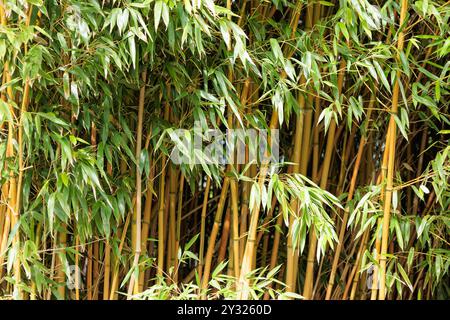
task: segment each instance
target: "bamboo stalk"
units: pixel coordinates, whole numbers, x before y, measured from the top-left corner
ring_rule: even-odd
[[[104,266],[103,287],[103,300],[109,300],[110,285],[111,267],[111,251],[110,238],[108,234],[107,236],[107,240],[106,238],[105,243],[104,252],[105,250],[104,259]],[[112,167],[111,163],[107,162],[107,172],[109,176],[112,176]],[[78,288],[78,286],[75,287]],[[78,242],[78,237],[77,240]]]
[[[128,214],[123,227],[120,237],[120,242],[118,250],[118,255],[115,260],[114,268],[114,272],[112,276],[111,287],[110,297],[109,300],[117,300],[117,294],[119,275],[119,271],[120,255],[123,249],[125,242],[127,232],[130,222],[132,214],[131,211]]]
[[[153,158],[154,157],[150,156],[150,169],[149,176],[147,180],[147,187],[145,204],[142,222],[142,228],[141,232],[142,236],[141,243],[141,250],[147,250],[147,240],[149,236],[151,216],[153,203],[153,191],[155,172],[155,165],[153,162]],[[144,288],[145,273],[141,272],[139,275],[139,292],[143,292]],[[145,149],[148,150],[150,142],[151,134],[152,130],[150,128],[145,145]]]
[[[169,239],[170,255],[168,255],[169,261],[168,268],[174,268],[176,267],[175,263],[177,254],[176,247],[176,204],[177,196],[176,198],[177,186],[177,180],[178,176],[176,171],[174,167],[170,165],[169,172],[169,205]]]
[[[201,297],[203,300],[206,299],[206,291],[208,286],[210,273],[216,238],[217,237],[222,218],[222,215],[225,204],[226,197],[228,192],[230,182],[228,177],[226,176],[223,184],[221,194],[218,205],[215,217],[214,222],[210,236],[206,254],[201,285]]]
[[[182,211],[183,193],[184,189],[184,185],[185,179],[183,173],[180,173],[181,177],[178,200],[177,217],[176,221],[177,223],[176,229],[175,250],[175,263],[174,261],[175,268],[175,272],[174,279],[176,283],[178,282],[179,270],[178,252],[180,247],[181,233]]]
[[[270,270],[272,270],[276,267],[278,256],[279,246],[280,242],[281,232],[283,221],[283,215],[279,214],[276,222],[276,226],[273,243],[271,254],[270,265]],[[264,300],[270,299],[269,298],[269,293],[267,290],[264,295]],[[272,284],[270,283],[268,288],[269,290],[272,288]]]
[[[230,229],[231,211],[229,206],[226,211],[223,225],[222,229],[221,236],[218,253],[217,257],[217,261],[221,262],[225,260],[225,256],[230,233]]]
[[[75,298],[76,300],[80,300],[80,287],[81,285],[80,280],[80,275],[78,271],[80,270],[79,256],[78,252],[80,243],[79,236],[77,233],[76,237],[76,241],[75,243],[77,252],[75,255]]]
[[[99,240],[96,240],[93,244],[93,257],[92,261],[93,267],[92,271],[93,277],[93,290],[92,299],[94,300],[98,300],[99,292],[100,272],[100,267],[99,263],[100,259],[99,248]]]
[[[204,190],[204,196],[201,215],[201,223],[200,238],[199,259],[199,263],[198,270],[199,278],[202,279],[202,275],[204,263],[204,252],[205,234],[206,216],[207,206],[209,195],[211,182],[211,178],[207,175],[206,186]]]
[[[382,227],[381,252],[380,253],[380,282],[379,299],[384,301],[386,294],[386,257],[389,234],[389,225],[390,219],[394,170],[396,131],[395,116],[398,110],[399,84],[401,74],[398,70],[393,90],[391,113],[389,125],[391,132],[388,139],[386,141],[386,147],[389,147],[389,155],[386,190],[384,201],[384,209]],[[408,0],[401,0],[401,6],[400,21],[399,25],[402,27],[407,14],[408,4]],[[402,30],[398,34],[397,49],[398,47],[398,61],[400,61],[400,53],[403,49],[404,43],[404,34]]]
[[[359,248],[357,256],[356,261],[353,268],[352,273],[354,276],[352,284],[352,287],[350,295],[350,300],[354,300],[358,283],[358,282],[360,278],[360,265],[363,254],[364,251],[367,245],[368,236],[369,234],[369,230],[367,230],[364,235]],[[346,289],[343,296],[343,300],[347,298],[348,289],[350,286],[349,282],[350,284],[351,279],[349,279]]]
[[[236,278],[240,275],[240,259],[239,240],[240,242],[239,235],[239,227],[238,204],[238,191],[237,182],[233,179],[230,183],[231,202],[233,214],[232,220],[233,222],[232,230],[233,236],[233,254],[234,270]]]
[[[301,152],[304,132],[303,127],[304,119],[303,110],[305,102],[304,96],[300,94],[299,99],[300,113],[297,117],[296,126],[294,141],[293,155],[292,157],[293,161],[292,172],[295,173],[300,173],[300,168]],[[286,274],[286,283],[287,287],[290,291],[295,292],[295,287],[296,283],[295,274],[296,261],[298,261],[298,250],[294,250],[293,237],[292,232],[293,232],[292,228],[289,228],[288,238],[287,243],[287,251]],[[298,209],[298,203],[297,199],[293,199],[290,205],[292,210],[297,213]],[[292,226],[294,222],[294,216],[291,215],[289,218],[289,226]],[[305,82],[303,75],[299,83],[303,84]]]
[[[157,273],[157,277],[162,277],[164,270],[164,230],[165,226],[164,222],[165,200],[165,191],[166,161],[166,157],[167,156],[163,155],[161,161],[161,174],[160,178],[159,201],[158,224],[158,250]],[[167,100],[165,106],[164,115],[165,119],[169,119],[169,103]],[[166,86],[168,96],[168,100],[170,97],[170,86],[168,83]]]
[[[134,228],[135,237],[134,248],[134,254],[133,267],[135,270],[132,275],[129,285],[128,292],[128,299],[130,299],[132,293],[137,294],[139,290],[139,269],[138,265],[141,252],[142,212],[142,189],[141,168],[140,159],[142,144],[143,121],[145,98],[145,89],[147,77],[147,71],[145,68],[141,74],[141,79],[142,83],[139,94],[138,113],[138,118],[136,142],[136,149],[135,153],[136,163],[136,201],[133,221],[136,221]]]

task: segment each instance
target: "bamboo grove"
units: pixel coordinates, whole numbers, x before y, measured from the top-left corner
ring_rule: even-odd
[[[450,179],[450,81],[450,2],[445,0],[326,0],[224,0],[139,0],[0,0],[0,298],[5,299],[71,299],[75,300],[166,299],[449,299]],[[280,162],[247,161],[243,164],[210,162],[202,152],[187,154],[197,162],[176,164],[170,158],[175,147],[184,147],[174,130],[192,132],[198,123],[202,130],[253,129],[279,133]],[[259,146],[255,140],[247,139],[245,155]]]

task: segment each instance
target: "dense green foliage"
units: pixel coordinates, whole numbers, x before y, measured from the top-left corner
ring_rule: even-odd
[[[400,24],[402,4],[396,1],[360,0],[318,1],[265,1],[161,0],[127,1],[36,0],[28,1],[0,0],[0,95],[0,162],[1,168],[0,239],[0,295],[8,298],[67,299],[122,298],[114,292],[135,293],[138,298],[186,298],[213,297],[262,298],[297,297],[324,299],[331,281],[331,299],[370,299],[372,268],[379,269],[383,218],[389,212],[386,275],[387,299],[445,299],[449,298],[450,158],[450,81],[450,3],[442,0],[407,1],[405,20]],[[174,146],[182,144],[172,132],[180,127],[191,131],[195,123],[224,131],[229,127],[280,130],[280,154],[284,162],[266,169],[264,164],[228,166],[208,162],[202,153],[194,155],[200,163],[175,165],[168,160]],[[73,264],[83,269],[78,292],[67,287],[66,281]],[[250,296],[240,293],[239,274],[236,265],[250,272]],[[396,149],[390,165],[386,145]],[[338,262],[333,272],[333,259],[339,242]],[[219,234],[211,238],[216,220]],[[392,172],[393,187],[385,188]],[[395,127],[388,135],[391,116]],[[212,271],[205,275],[205,261]],[[255,236],[254,254],[249,249]],[[253,217],[257,224],[252,232]]]

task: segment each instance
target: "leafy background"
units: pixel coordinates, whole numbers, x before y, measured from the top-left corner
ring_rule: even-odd
[[[0,0],[0,56],[0,154],[1,176],[0,229],[0,296],[9,299],[197,299],[201,298],[412,299],[447,299],[449,259],[449,52],[450,48],[449,27],[450,7],[448,1],[284,0],[261,1],[165,0],[125,1],[24,1]],[[192,131],[194,122],[225,132],[226,128],[280,129],[280,154],[283,162],[275,166],[263,162],[225,166],[209,161],[204,153],[191,154],[200,164],[175,166],[169,159],[172,148],[181,144],[172,131],[181,128]],[[71,274],[70,266],[77,266],[82,272]],[[75,281],[76,290],[67,287],[67,281]],[[249,148],[257,148],[256,141],[248,141]]]

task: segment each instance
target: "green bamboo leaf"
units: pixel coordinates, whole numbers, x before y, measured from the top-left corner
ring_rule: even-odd
[[[136,46],[134,36],[130,33],[129,32],[128,41],[130,50],[130,54],[132,61],[133,67],[135,70],[136,66]]]
[[[167,28],[169,24],[169,9],[168,5],[164,2],[162,2],[162,13],[161,13],[163,21],[166,27]],[[155,29],[157,29],[156,27]]]
[[[407,274],[403,268],[400,263],[397,263],[397,267],[403,279],[412,293],[413,290],[413,287],[409,279]]]
[[[383,85],[388,91],[390,93],[391,93],[391,89],[388,81],[383,70],[378,62],[374,60],[373,63],[377,71],[377,73],[381,80]]]
[[[154,22],[155,32],[157,31],[162,14],[163,6],[163,1],[161,0],[157,0],[156,2],[155,0],[154,11]]]
[[[122,11],[118,13],[117,18],[117,27],[119,31],[120,34],[122,34],[126,27],[127,27],[129,18],[129,13],[128,9],[123,9]]]

